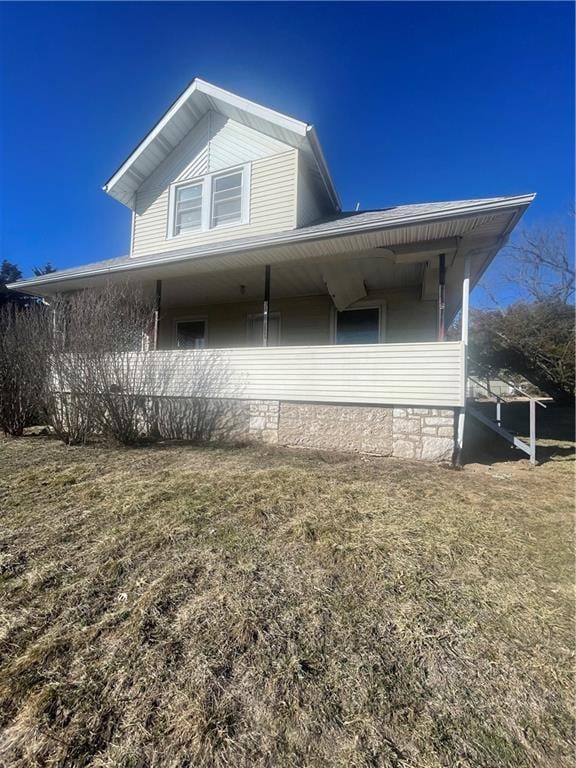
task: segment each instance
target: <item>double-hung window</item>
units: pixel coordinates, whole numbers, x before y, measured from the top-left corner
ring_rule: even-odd
[[[225,224],[230,224],[236,222],[240,222],[242,218],[242,203],[243,171],[234,173],[221,175],[213,177],[212,182],[211,227],[216,227]]]
[[[183,233],[200,229],[202,226],[203,182],[192,184],[192,185],[180,187],[176,189],[174,212],[174,225],[173,230],[175,236]]]
[[[250,177],[250,165],[228,171],[214,173],[193,181],[179,183],[172,186],[170,192],[168,237],[176,237],[184,234],[214,229],[218,227],[248,223]]]

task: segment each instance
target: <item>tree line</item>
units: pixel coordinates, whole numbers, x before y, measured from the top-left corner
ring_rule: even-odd
[[[497,277],[501,285],[509,285],[520,298],[502,306],[496,295],[491,295],[492,307],[471,312],[470,345],[471,371],[486,376],[497,374],[522,378],[560,404],[573,406],[575,385],[575,324],[574,303],[575,275],[573,245],[566,230],[558,228],[523,230],[503,253],[504,266]]]

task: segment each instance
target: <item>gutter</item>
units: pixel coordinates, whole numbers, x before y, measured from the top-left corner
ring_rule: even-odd
[[[445,210],[434,213],[427,212],[406,217],[400,217],[384,222],[362,223],[345,227],[335,227],[307,233],[297,229],[291,232],[274,235],[258,242],[250,241],[239,244],[223,245],[220,249],[199,251],[193,254],[185,253],[170,257],[165,255],[159,258],[143,261],[147,257],[132,257],[136,263],[124,262],[116,267],[112,266],[74,273],[55,273],[51,280],[38,278],[6,285],[9,290],[23,291],[30,287],[51,285],[60,282],[126,271],[131,271],[175,263],[225,255],[231,252],[240,252],[304,242],[323,240],[338,237],[345,237],[358,231],[363,232],[382,231],[415,224],[425,221],[433,222],[453,218],[463,218],[479,213],[489,213],[494,210],[527,207],[536,197],[535,192],[527,195],[513,197],[491,203],[475,203],[458,210]]]

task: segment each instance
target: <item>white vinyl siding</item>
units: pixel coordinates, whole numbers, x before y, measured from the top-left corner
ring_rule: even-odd
[[[133,256],[136,256],[167,251],[182,247],[186,247],[293,229],[296,222],[295,200],[296,196],[296,164],[297,150],[292,149],[281,154],[260,159],[251,163],[248,223],[235,223],[202,231],[183,232],[177,239],[166,237],[169,230],[169,188],[138,192],[134,222]]]
[[[219,350],[156,352],[147,362],[157,368],[159,393],[166,395],[187,396],[194,392],[194,371],[203,369],[195,355],[208,355],[215,365],[220,366],[216,389],[205,396],[247,399],[440,407],[464,406],[464,345],[460,342],[441,343],[287,347],[252,348]],[[172,372],[169,381],[163,371]]]
[[[247,162],[282,153],[290,149],[290,146],[274,138],[224,116],[216,112],[210,112],[210,121],[209,171],[212,172],[242,164]]]
[[[308,159],[304,156],[303,152],[299,152],[298,163],[297,213],[297,226],[302,227],[310,224],[329,214],[332,210],[322,181],[317,170],[313,170]]]

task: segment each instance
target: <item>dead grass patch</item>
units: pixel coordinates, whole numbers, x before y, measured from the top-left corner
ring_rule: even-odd
[[[264,450],[180,447],[135,449],[69,448],[42,438],[0,441],[1,481],[0,763],[18,768],[26,766],[215,766],[465,767],[571,766],[574,746],[570,693],[573,653],[572,464],[554,461],[533,471],[517,465],[511,473],[461,472],[411,463]]]

